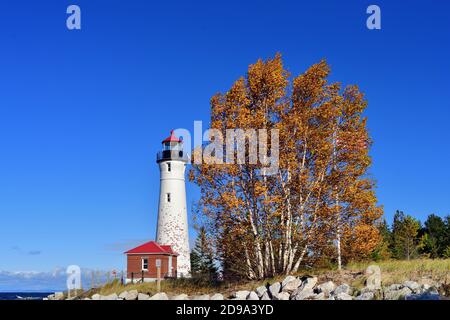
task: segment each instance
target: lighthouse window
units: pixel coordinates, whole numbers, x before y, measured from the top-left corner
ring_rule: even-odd
[[[167,168],[168,172],[171,172],[171,163],[169,163],[171,162],[167,163]]]
[[[169,193],[167,193],[167,202],[171,202],[171,194]]]
[[[144,271],[148,270],[148,258],[142,258],[142,270]]]

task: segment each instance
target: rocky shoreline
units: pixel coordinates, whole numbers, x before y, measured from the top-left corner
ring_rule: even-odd
[[[94,294],[88,297],[80,297],[71,299],[94,300],[267,300],[376,300],[435,300],[448,299],[439,292],[443,283],[421,284],[415,281],[406,281],[400,284],[393,284],[385,287],[371,284],[367,284],[365,288],[359,289],[355,288],[345,283],[337,285],[332,281],[328,281],[321,283],[318,282],[318,278],[314,276],[305,276],[301,277],[287,276],[283,281],[265,285],[259,287],[254,290],[244,290],[236,291],[230,294],[224,294],[220,293],[196,295],[179,294],[170,296],[163,292],[150,295],[145,292],[139,292],[135,290],[124,291],[119,293],[114,293],[107,295]],[[67,299],[62,291],[48,296],[46,300],[63,300]]]

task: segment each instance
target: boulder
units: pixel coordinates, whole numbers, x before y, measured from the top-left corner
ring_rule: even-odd
[[[296,279],[296,277],[290,275],[288,276],[282,281],[281,286],[282,287],[283,287],[288,283]]]
[[[385,287],[385,291],[393,291],[402,289],[404,287],[400,284],[393,284],[391,285],[386,288]]]
[[[283,292],[281,292],[274,296],[273,300],[289,300],[290,296],[290,293],[289,293],[285,291]]]
[[[267,290],[266,286],[261,286],[257,288],[256,287],[255,291],[257,294],[260,299],[263,295],[263,294],[267,292]]]
[[[356,297],[355,300],[374,300],[375,296],[376,295],[372,292],[370,291],[366,291],[368,292],[365,292]]]
[[[140,300],[149,300],[150,296],[146,294],[143,293],[139,293],[137,299]]]
[[[336,295],[335,296],[335,300],[353,300],[353,297],[350,295],[344,292],[341,292]]]
[[[127,294],[124,299],[127,300],[134,300],[138,299],[138,296],[139,294],[137,290],[129,290]]]
[[[302,300],[313,299],[315,295],[316,295],[312,289],[299,290],[301,289],[299,288],[298,290],[294,291],[291,295],[291,300]]]
[[[196,295],[191,298],[191,300],[210,300],[210,296],[208,294],[204,294],[202,295]]]
[[[240,290],[242,291],[238,291],[234,293],[232,297],[237,299],[238,300],[246,300],[248,295],[249,295],[250,292],[246,290]]]
[[[52,299],[57,300],[64,300],[64,293],[62,292],[55,292],[54,294],[54,298]]]
[[[417,293],[419,292],[421,287],[417,282],[413,281],[405,281],[403,284],[403,286],[409,288],[412,292]]]
[[[321,284],[317,286],[318,291],[319,293],[323,293],[327,296],[332,292],[335,290],[336,286],[333,281],[328,281],[326,282]]]
[[[148,299],[146,300],[169,300],[169,299],[166,293],[162,292],[158,293],[157,293]],[[138,300],[140,300],[139,297]]]
[[[118,297],[116,293],[114,293],[106,296],[102,296],[101,300],[118,300]]]
[[[366,287],[371,290],[377,290],[381,289],[381,270],[379,266],[375,265],[371,265],[367,267],[366,272],[367,279],[366,282]]]
[[[282,292],[292,293],[293,291],[297,290],[300,285],[302,285],[302,281],[300,279],[296,278],[294,278],[294,279],[290,281],[285,283],[282,287]]]
[[[171,300],[188,300],[188,295],[186,294],[180,294],[178,295],[173,296],[172,295]]]
[[[316,277],[306,277],[302,279],[301,287],[300,285],[299,289],[304,290],[312,290],[315,286],[317,284],[318,278]]]
[[[398,290],[391,290],[385,291],[384,295],[384,299],[387,300],[395,300],[406,299],[404,298],[412,293],[412,290],[407,287],[404,287]]]
[[[218,293],[214,294],[213,294],[210,299],[211,300],[224,300],[224,296],[222,294]]]
[[[247,297],[246,299],[249,300],[259,300],[259,297],[256,292],[252,291],[251,291]]]
[[[102,296],[99,294],[95,294],[93,295],[92,295],[91,299],[94,300],[101,300]]]
[[[269,291],[271,297],[274,298],[279,293],[281,288],[281,284],[278,282],[275,283],[270,286],[269,287],[268,291]]]
[[[271,300],[269,293],[267,291],[261,296],[260,300]]]
[[[125,300],[127,295],[128,295],[128,291],[124,291],[120,293],[118,297],[123,300]]]
[[[352,294],[352,290],[350,286],[347,284],[342,284],[335,288],[335,290],[333,292],[334,295],[336,296],[340,294],[340,293],[344,293],[348,295],[350,295]]]
[[[321,292],[312,297],[315,300],[325,300],[326,297],[324,292]]]

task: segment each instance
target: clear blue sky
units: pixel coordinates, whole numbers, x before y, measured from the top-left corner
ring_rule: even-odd
[[[278,51],[283,54],[286,66],[294,75],[302,72],[310,65],[325,57],[332,66],[332,80],[358,84],[367,95],[370,132],[374,140],[372,176],[378,181],[377,195],[389,221],[397,208],[422,219],[431,213],[450,214],[449,126],[450,108],[449,72],[450,68],[450,5],[448,1],[375,1],[382,9],[382,30],[370,31],[365,27],[367,1],[204,1],[86,1],[17,1],[3,2],[0,15],[0,270],[50,270],[55,267],[77,264],[83,267],[108,269],[124,267],[123,249],[136,242],[154,237],[159,185],[159,173],[154,159],[161,141],[173,127],[192,129],[194,120],[209,120],[209,98],[217,91],[225,91],[256,59],[271,57]],[[77,3],[82,9],[82,31],[68,31],[65,25],[66,7]],[[195,187],[188,185],[188,204],[198,197]]]

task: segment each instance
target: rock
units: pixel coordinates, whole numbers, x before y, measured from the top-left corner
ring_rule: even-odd
[[[371,290],[377,290],[381,289],[381,270],[379,266],[375,265],[371,265],[367,267],[366,272],[367,279],[366,282],[366,287]]]
[[[117,300],[118,298],[118,297],[116,293],[114,293],[106,296],[102,296],[101,300]]]
[[[121,299],[125,300],[126,296],[128,295],[128,291],[124,291],[120,293],[118,297]]]
[[[213,294],[210,299],[211,300],[224,300],[224,296],[222,294],[218,293],[214,294]]]
[[[299,289],[293,292],[291,296],[291,300],[302,300],[313,299],[316,295],[312,289],[302,290],[299,287]]]
[[[268,292],[266,291],[261,297],[260,299],[263,300],[271,300],[271,299]]]
[[[353,300],[353,297],[350,295],[344,292],[341,292],[336,295],[335,296],[335,300]]]
[[[261,286],[257,288],[256,287],[255,291],[257,294],[260,299],[263,295],[263,294],[267,292],[267,290],[266,286]]]
[[[290,275],[288,276],[282,281],[281,286],[282,287],[283,287],[288,283],[296,279],[296,277]]]
[[[421,287],[417,282],[413,281],[405,281],[403,284],[404,287],[407,287],[415,293],[417,293],[419,292]]]
[[[351,295],[352,291],[351,287],[347,284],[343,284],[336,287],[336,288],[333,292],[334,295],[336,296],[342,293],[344,293],[348,295]]]
[[[191,300],[210,300],[210,296],[208,294],[204,294],[202,295],[197,295],[192,297]]]
[[[402,289],[404,287],[400,284],[393,284],[389,286],[384,290],[390,291],[393,291]]]
[[[283,292],[281,292],[274,296],[273,300],[289,300],[290,296],[290,293],[289,293],[285,291]]]
[[[355,300],[374,300],[375,296],[373,292],[369,291],[365,292],[356,297]]]
[[[47,296],[47,299],[50,300],[54,300],[54,296],[55,298],[54,294],[51,294]]]
[[[150,296],[146,294],[143,293],[139,293],[137,299],[140,300],[149,300]]]
[[[166,293],[162,292],[158,293],[157,293],[148,299],[146,300],[169,300],[169,299]],[[140,300],[139,298],[138,296],[138,300]]]
[[[94,300],[101,300],[102,296],[99,294],[95,294],[93,295],[92,295],[91,299]]]
[[[129,290],[127,294],[124,299],[127,300],[134,300],[138,299],[138,296],[139,294],[137,290]]]
[[[188,300],[188,295],[186,294],[180,294],[178,295],[172,296],[171,300]]]
[[[297,290],[300,285],[302,285],[302,281],[300,279],[296,278],[294,278],[294,279],[290,281],[285,283],[282,287],[282,292],[286,292],[291,293],[296,290]]]
[[[249,295],[250,292],[246,290],[240,290],[242,291],[238,291],[233,294],[233,298],[236,298],[238,300],[246,300],[248,295]]]
[[[281,288],[281,284],[278,282],[275,283],[270,286],[269,287],[268,291],[269,291],[271,297],[274,298],[279,293]]]
[[[402,289],[396,290],[385,291],[384,295],[384,299],[387,300],[397,300],[404,299],[404,298],[412,293],[412,290],[407,287],[403,287]]]
[[[91,299],[87,297],[82,300],[91,300]]]
[[[259,300],[259,297],[256,292],[252,291],[251,291],[247,297],[246,299],[249,300]]]
[[[312,290],[317,283],[317,277],[307,277],[303,279],[301,280],[303,280],[299,289],[304,290]]]
[[[332,281],[328,281],[328,282],[323,283],[317,286],[318,292],[320,293],[324,293],[327,297],[332,292],[335,290],[336,286]]]
[[[315,300],[325,300],[326,296],[325,298],[325,293],[323,292],[321,292],[317,294],[312,298]]]
[[[55,292],[54,294],[54,298],[52,299],[57,300],[64,300],[64,293],[62,292]]]

